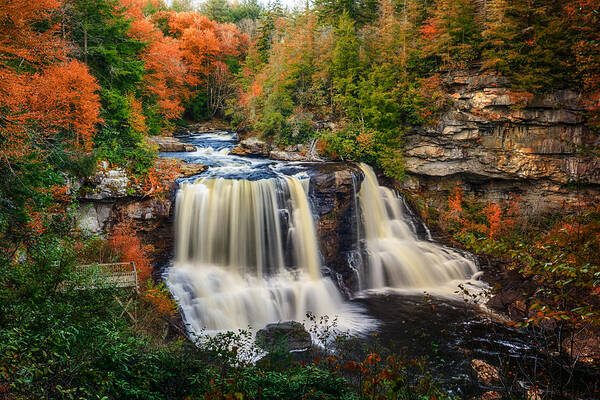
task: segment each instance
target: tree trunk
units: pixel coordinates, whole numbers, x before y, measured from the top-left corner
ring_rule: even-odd
[[[88,53],[88,43],[87,30],[87,26],[84,22],[83,28],[84,42],[84,61],[87,65],[88,59],[87,60]]]

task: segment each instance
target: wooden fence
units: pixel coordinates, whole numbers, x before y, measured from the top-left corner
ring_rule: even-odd
[[[104,282],[108,285],[119,288],[138,288],[138,278],[135,264],[132,260],[131,262],[125,262],[101,264],[90,264],[77,266],[78,269],[83,269],[93,267],[97,267],[106,274],[104,277]]]

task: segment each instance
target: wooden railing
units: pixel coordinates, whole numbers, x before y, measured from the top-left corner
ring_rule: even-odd
[[[103,287],[128,288],[134,288],[137,292],[138,288],[138,279],[136,267],[134,262],[119,262],[121,263],[94,264],[80,265],[75,267],[76,272],[78,270],[82,272],[89,268],[97,268],[99,273],[96,280],[95,276],[85,274],[85,276],[89,276],[92,280],[86,279],[77,283],[65,281],[59,284],[58,289],[62,291],[69,289],[67,288],[78,290],[98,289]]]
[[[120,288],[138,288],[138,278],[135,263],[132,261],[130,262],[109,263],[103,264],[90,264],[77,266],[76,268],[81,269],[92,267],[97,267],[106,273],[105,282],[109,285]]]

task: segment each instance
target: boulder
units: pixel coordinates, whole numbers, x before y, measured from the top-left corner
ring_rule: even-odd
[[[257,345],[265,350],[270,351],[275,349],[282,348],[288,351],[298,351],[310,349],[312,345],[312,340],[310,334],[306,330],[303,325],[295,321],[282,321],[275,323],[269,324],[257,332],[256,337],[256,341]]]
[[[500,382],[500,378],[499,373],[497,368],[493,366],[482,360],[476,359],[471,360],[471,366],[477,377],[480,382],[485,385],[490,385],[495,384]]]
[[[170,137],[154,136],[150,137],[150,141],[156,145],[157,145],[160,152],[192,152],[196,150],[196,147],[190,144],[185,143],[174,137]]]
[[[81,191],[81,199],[88,200],[106,200],[126,197],[128,194],[128,187],[130,183],[130,180],[125,170],[120,168],[108,169],[106,163],[103,163],[99,171],[87,179],[86,184]]]
[[[480,400],[499,400],[503,397],[500,394],[494,391],[487,391],[489,392],[485,392],[480,398]]]
[[[105,225],[109,219],[113,207],[113,203],[104,203],[84,202],[80,204],[76,217],[77,226],[84,234],[89,235],[103,234]]]
[[[269,153],[269,158],[276,160],[289,161],[301,161],[306,160],[306,157],[300,153],[296,152],[287,151],[279,150],[274,150]]]
[[[180,172],[181,170],[181,176],[185,177],[190,176],[197,175],[203,172],[207,169],[207,166],[202,164],[184,163],[183,164],[182,162]]]
[[[241,141],[232,149],[231,153],[237,155],[246,156],[269,157],[270,149],[271,146],[267,143],[255,137],[251,137]]]

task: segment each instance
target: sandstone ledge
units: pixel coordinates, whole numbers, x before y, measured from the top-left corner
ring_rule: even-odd
[[[192,152],[196,150],[196,147],[190,144],[184,143],[174,137],[170,137],[154,136],[150,137],[150,141],[158,146],[159,152]]]

